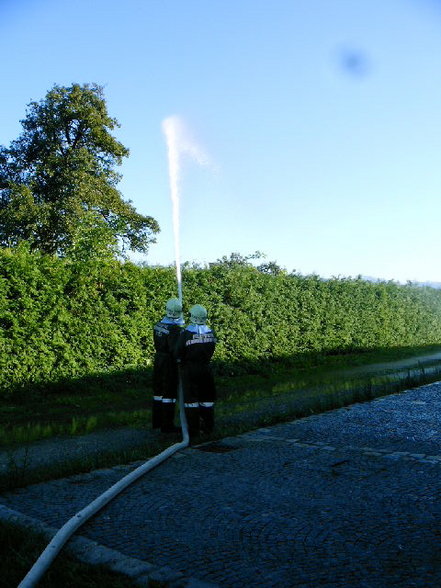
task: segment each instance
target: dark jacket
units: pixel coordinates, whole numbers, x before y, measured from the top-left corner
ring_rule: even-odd
[[[177,359],[184,363],[187,362],[196,362],[204,364],[209,364],[215,350],[216,338],[213,330],[205,325],[197,325],[191,324],[183,330],[180,335],[177,343],[176,354]]]
[[[173,357],[175,356],[176,344],[183,329],[184,321],[182,318],[178,319],[172,319],[166,316],[159,322],[154,325],[153,332],[154,345],[157,353],[163,354],[167,354]]]

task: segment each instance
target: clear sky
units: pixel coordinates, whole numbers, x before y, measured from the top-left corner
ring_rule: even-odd
[[[237,251],[244,255],[259,250],[288,270],[325,277],[362,275],[401,281],[440,281],[441,145],[441,0],[123,0],[0,0],[0,75],[1,81],[0,144],[7,145],[20,134],[28,102],[42,99],[53,84],[96,83],[103,85],[109,112],[122,126],[113,133],[132,153],[119,169],[124,177],[119,186],[124,198],[132,201],[139,212],[156,217],[162,230],[147,256],[135,256],[136,260],[165,264],[174,262],[171,204],[169,195],[167,157],[162,121],[171,115],[179,115],[215,165],[206,168],[186,159],[181,182],[181,260],[208,262]]]

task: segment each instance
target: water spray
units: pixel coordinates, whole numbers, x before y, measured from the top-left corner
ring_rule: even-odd
[[[183,299],[182,294],[182,279],[180,253],[180,185],[182,162],[183,156],[188,156],[200,165],[204,166],[209,164],[210,162],[207,156],[197,144],[190,138],[189,133],[182,120],[177,116],[172,116],[167,118],[163,121],[162,126],[166,139],[168,155],[169,173],[170,193],[172,204],[172,212],[175,258],[176,274],[178,293],[178,297],[181,303]]]
[[[172,215],[176,273],[178,295],[181,305],[183,300],[182,291],[182,279],[180,255],[180,220],[179,197],[180,158],[180,153],[178,145],[179,119],[176,117],[169,117],[163,121],[163,129],[166,139],[168,154],[170,193],[172,204]]]

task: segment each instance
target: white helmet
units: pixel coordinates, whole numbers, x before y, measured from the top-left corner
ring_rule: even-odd
[[[197,325],[202,325],[206,323],[207,317],[208,316],[207,311],[204,307],[198,304],[195,304],[190,310],[190,322]]]
[[[181,317],[182,311],[182,305],[180,301],[176,298],[172,298],[167,301],[166,306],[166,311],[167,317],[174,319],[177,319]]]

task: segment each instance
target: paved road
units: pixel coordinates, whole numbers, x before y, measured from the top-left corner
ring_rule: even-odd
[[[175,585],[199,585],[195,581],[186,584],[189,578],[224,587],[282,587],[351,586],[379,588],[393,586],[441,586],[441,382],[406,392],[234,437],[209,445],[185,449],[134,484],[82,528],[81,535],[133,558],[166,567],[169,581],[180,579]],[[133,468],[133,464],[33,486],[0,497],[2,504],[58,528],[71,516]]]

